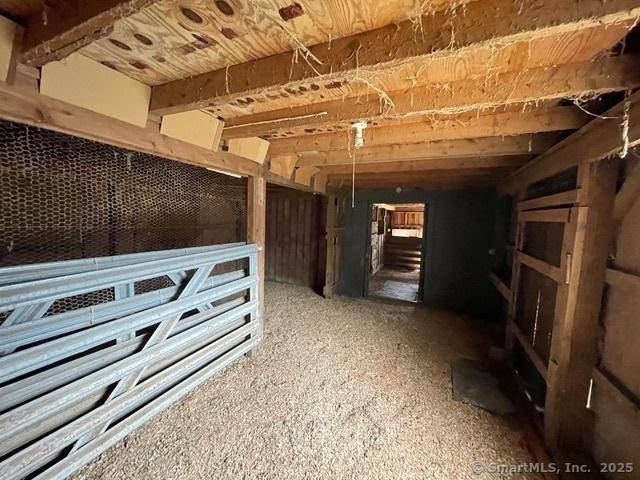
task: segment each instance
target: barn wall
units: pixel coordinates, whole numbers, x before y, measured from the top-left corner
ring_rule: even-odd
[[[429,213],[426,222],[426,251],[422,252],[426,262],[423,286],[423,302],[430,306],[470,314],[483,318],[493,318],[499,308],[500,298],[488,280],[488,274],[493,261],[489,251],[493,247],[494,221],[496,196],[492,190],[478,189],[424,192],[412,191],[397,193],[393,191],[378,191],[356,192],[355,208],[346,208],[346,228],[343,246],[343,279],[342,294],[355,297],[363,296],[365,285],[366,252],[371,204],[376,203],[427,203]]]
[[[7,122],[0,120],[0,171],[2,179],[0,218],[0,236],[2,244],[0,266],[111,255],[234,242],[246,240],[246,180],[234,178],[201,168],[53,132]]]
[[[640,463],[640,446],[637,440],[637,436],[640,429],[640,360],[640,323],[637,318],[640,307],[640,298],[632,286],[616,282],[608,282],[603,309],[601,313],[602,333],[599,356],[599,369],[607,376],[598,380],[594,389],[593,408],[595,415],[595,422],[593,444],[594,456],[597,462],[632,462],[637,470]],[[615,248],[615,262],[611,267],[635,276],[640,275],[640,243],[638,239],[640,232],[640,199],[638,199],[625,217],[621,225]],[[609,473],[606,478],[616,478],[616,473]]]
[[[325,236],[326,200],[321,196],[289,189],[267,189],[265,254],[265,280],[296,284],[314,288],[321,292],[324,283],[325,245]]]

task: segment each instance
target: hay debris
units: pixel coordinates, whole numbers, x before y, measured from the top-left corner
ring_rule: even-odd
[[[450,362],[460,358],[478,358],[486,344],[477,330],[480,324],[462,316],[419,307],[343,298],[324,299],[304,287],[267,283],[265,342],[254,357],[236,363],[122,441],[70,478],[77,480],[240,479],[300,480],[313,478],[473,480],[496,479],[494,474],[473,475],[472,462],[511,464],[534,462],[515,422],[452,399],[450,373]],[[535,474],[518,474],[520,480],[542,479]]]

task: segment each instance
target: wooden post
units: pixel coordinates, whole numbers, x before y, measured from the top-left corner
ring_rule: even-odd
[[[617,157],[597,163],[580,163],[578,174],[578,207],[572,209],[572,217],[566,227],[571,231],[565,238],[563,265],[567,282],[560,288],[567,288],[566,292],[558,292],[558,296],[563,298],[561,306],[557,303],[549,365],[549,377],[545,413],[545,440],[558,461],[569,460],[577,455],[589,453],[593,426],[591,413],[586,407],[592,372],[596,361],[599,332],[599,317],[608,256],[613,230],[613,207],[619,163]]]
[[[519,218],[519,213],[517,209],[518,202],[524,197],[524,189],[520,189],[514,196],[513,205],[515,212],[516,231],[514,244],[512,252],[512,271],[510,283],[510,295],[505,328],[505,358],[511,359],[513,350],[514,336],[513,328],[517,311],[517,301],[520,279],[520,264],[517,252],[521,250],[524,242],[524,230]]]
[[[259,246],[257,272],[259,278],[258,287],[258,293],[259,307],[258,311],[259,331],[260,338],[263,334],[264,316],[264,284],[265,262],[265,242],[266,220],[266,180],[262,174],[256,176],[248,177],[247,184],[247,243],[255,243]]]

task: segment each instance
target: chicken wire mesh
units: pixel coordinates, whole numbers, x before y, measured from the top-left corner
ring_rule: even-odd
[[[0,214],[0,236],[2,244],[0,267],[24,264],[228,243],[246,240],[246,180],[228,176],[202,168],[36,128],[0,121],[0,172],[2,179]],[[58,301],[46,314],[50,314],[114,300],[113,288]],[[166,276],[137,283],[135,294],[172,285]]]

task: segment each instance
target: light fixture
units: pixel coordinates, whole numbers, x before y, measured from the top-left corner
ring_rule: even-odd
[[[351,126],[355,129],[354,147],[357,149],[364,147],[364,139],[363,134],[364,130],[367,126],[367,123],[364,121],[358,121]]]

